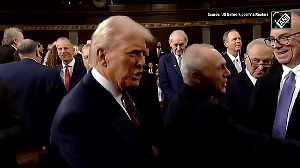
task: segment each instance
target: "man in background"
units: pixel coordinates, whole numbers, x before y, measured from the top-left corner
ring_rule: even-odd
[[[178,93],[183,84],[183,80],[182,75],[180,69],[181,59],[188,42],[188,38],[184,31],[182,30],[174,30],[169,37],[169,42],[171,49],[172,47],[172,52],[163,56],[159,59],[159,80],[161,89],[164,95],[164,109],[166,109],[171,98]]]
[[[265,45],[263,37],[252,41],[247,45],[247,52],[244,56],[245,64],[246,64],[246,68],[236,75],[229,80],[226,89],[227,91],[225,95],[221,96],[220,102],[231,114],[233,118],[236,122],[240,124],[245,125],[249,117],[248,111],[251,100],[255,90],[255,84],[257,80],[261,78],[268,73],[270,68],[273,64],[274,57],[273,54],[273,50],[269,47]]]
[[[22,31],[23,30],[13,27],[11,28],[5,29],[2,42],[2,46],[0,46],[0,64],[5,63],[16,61],[19,61],[20,59],[19,55],[17,53],[18,45],[24,38]]]
[[[232,77],[239,73],[244,69],[245,69],[245,65],[243,56],[241,55],[242,41],[241,37],[237,30],[233,29],[224,33],[223,37],[223,41],[224,45],[227,49],[226,53],[224,54],[223,55],[223,56],[226,61],[226,65],[229,70],[231,73],[231,77]]]

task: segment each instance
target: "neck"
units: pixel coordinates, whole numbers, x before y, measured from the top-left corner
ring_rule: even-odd
[[[234,51],[236,50],[233,51],[231,50],[227,50],[228,53],[236,57],[239,55],[239,51]]]

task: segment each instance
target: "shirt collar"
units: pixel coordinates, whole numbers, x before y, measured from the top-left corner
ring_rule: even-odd
[[[292,69],[284,65],[282,65],[283,70],[282,79],[286,78],[286,77],[291,70],[294,72],[296,76],[300,76],[300,64],[298,65]]]
[[[14,45],[11,45],[16,51],[17,49]]]
[[[92,68],[91,72],[93,76],[96,80],[99,83],[108,91],[117,99],[117,98],[121,99],[122,93],[115,88],[115,86],[104,77],[94,68]]]
[[[247,75],[253,84],[254,86],[255,84],[257,80],[257,79],[253,77],[250,73],[247,68],[245,70]]]
[[[75,63],[75,59],[73,57],[72,61],[68,64],[68,67],[73,67]],[[66,66],[63,62],[62,65],[63,63],[63,68],[67,67]]]
[[[227,54],[232,61],[232,62],[236,59],[240,61],[240,59],[239,55],[236,56],[238,57],[236,57],[232,55],[228,52],[227,53]]]

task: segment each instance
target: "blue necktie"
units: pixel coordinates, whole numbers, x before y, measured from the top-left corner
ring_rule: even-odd
[[[294,71],[290,71],[281,91],[279,99],[277,106],[277,110],[273,128],[273,137],[281,138],[285,139],[287,120],[288,114],[292,98],[295,87],[295,74],[292,72]]]

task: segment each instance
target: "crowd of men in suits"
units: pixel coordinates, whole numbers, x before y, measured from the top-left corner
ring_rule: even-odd
[[[25,39],[20,28],[10,28],[5,30],[0,51],[0,86],[1,124],[0,157],[10,167],[21,166],[15,155],[33,151],[38,158],[38,153],[46,147],[50,149],[50,159],[43,164],[40,157],[34,167],[118,167],[122,168],[143,167],[191,167],[205,165],[218,166],[249,167],[257,166],[298,167],[300,162],[297,158],[300,154],[300,139],[298,119],[299,100],[300,28],[300,10],[292,10],[291,29],[272,29],[268,38],[256,38],[248,44],[245,55],[241,53],[242,39],[238,31],[234,29],[224,32],[223,42],[227,50],[223,55],[210,44],[193,44],[188,47],[188,37],[183,30],[176,30],[171,33],[168,40],[172,51],[168,54],[157,41],[156,49],[146,56],[150,52],[146,47],[149,42],[155,42],[151,32],[127,16],[112,16],[100,23],[92,36],[91,43],[84,46],[80,56],[74,51],[74,46],[68,38],[61,37],[56,40],[55,47],[61,63],[54,68],[42,65],[39,43],[30,39]],[[163,108],[159,108],[158,89],[162,91],[164,98]]]

